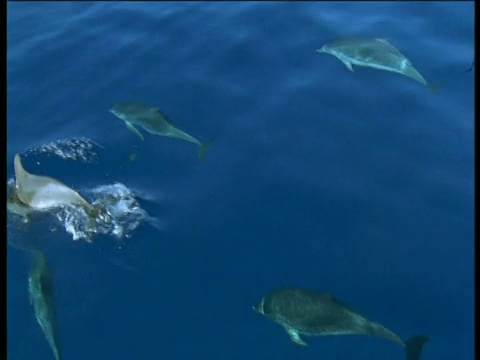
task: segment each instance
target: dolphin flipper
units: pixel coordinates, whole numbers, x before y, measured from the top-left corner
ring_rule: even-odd
[[[351,63],[347,61],[343,60],[342,61],[347,68],[353,73],[354,71]]]
[[[352,65],[350,62],[342,59],[340,59],[345,66],[352,72],[354,72]],[[326,53],[325,49],[323,47],[319,49],[316,49],[316,52],[321,53]]]
[[[287,327],[285,327],[285,329],[291,340],[291,341],[297,345],[302,346],[307,346],[307,343],[302,339],[297,331],[291,328]]]
[[[140,138],[143,142],[144,138],[143,136],[140,132],[140,131],[135,128],[131,123],[127,122],[125,122],[126,125],[129,130],[130,130],[140,137]]]

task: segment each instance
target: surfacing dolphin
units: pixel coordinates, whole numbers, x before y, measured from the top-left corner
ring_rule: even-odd
[[[95,208],[90,204],[74,190],[55,179],[45,176],[34,175],[27,172],[24,168],[21,161],[20,155],[16,154],[14,160],[15,182],[15,187],[13,193],[10,197],[10,206],[13,212],[17,208],[28,214],[28,210],[37,211],[44,211],[70,204],[83,206],[88,214],[94,217],[96,213]],[[7,209],[8,207],[8,199],[7,201]]]
[[[28,282],[28,289],[30,301],[34,308],[37,321],[41,328],[53,353],[56,360],[61,360],[58,343],[56,317],[56,311],[54,297],[53,278],[45,257],[43,253],[37,249],[33,249],[33,262],[29,273]]]
[[[440,85],[430,85],[418,71],[413,66],[410,60],[407,58],[385,39],[377,38],[373,39],[357,37],[350,37],[339,39],[326,44],[322,48],[315,50],[319,53],[325,53],[330,54],[336,57],[353,73],[353,65],[373,68],[398,73],[411,78],[421,83],[431,90],[436,90]]]
[[[300,334],[312,336],[339,335],[368,335],[387,339],[405,347],[406,360],[419,360],[424,342],[429,341],[427,337],[420,335],[404,340],[382,325],[371,320],[352,309],[330,294],[294,287],[282,287],[271,292],[261,299],[259,303],[252,307],[256,311],[282,326],[295,344],[304,346],[308,345],[301,339]]]
[[[161,113],[159,107],[153,107],[149,105],[141,103],[125,101],[121,101],[113,105],[109,112],[110,112],[125,122],[126,127],[133,132],[143,140],[145,139],[142,134],[134,125],[140,126],[148,132],[154,135],[165,136],[184,140],[195,144],[200,147],[199,154],[199,159],[203,160],[205,152],[211,142],[207,142],[203,143],[194,137],[179,129],[172,125],[165,115]]]

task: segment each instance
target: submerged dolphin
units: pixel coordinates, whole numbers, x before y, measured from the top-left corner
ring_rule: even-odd
[[[170,137],[184,140],[195,144],[200,147],[199,154],[199,159],[203,160],[204,154],[210,142],[203,143],[194,137],[175,127],[172,124],[160,110],[158,107],[153,107],[149,105],[135,102],[122,101],[113,105],[109,112],[110,112],[125,122],[126,126],[143,140],[144,138],[140,131],[133,126],[138,125],[151,134]]]
[[[376,336],[392,341],[405,347],[407,360],[419,360],[422,348],[428,338],[420,335],[412,337],[406,341],[382,325],[370,320],[329,294],[306,289],[291,287],[283,287],[269,293],[257,304],[253,306],[254,310],[264,315],[269,319],[283,326],[290,338],[295,344],[304,346],[308,345],[301,339],[300,334],[312,336],[333,335],[344,335],[351,334]]]
[[[41,328],[47,340],[56,360],[61,360],[60,356],[57,336],[56,321],[56,312],[54,300],[53,278],[44,255],[39,249],[33,249],[34,257],[28,280],[28,289],[30,301],[34,308],[37,321]]]
[[[62,183],[50,177],[34,175],[27,172],[22,166],[20,155],[16,154],[14,159],[15,181],[15,187],[13,193],[10,198],[10,208],[15,212],[14,210],[24,211],[28,214],[28,209],[40,211],[44,211],[70,204],[74,204],[83,206],[90,216],[95,216],[95,208],[75,191]]]
[[[353,65],[373,68],[401,74],[411,78],[421,83],[429,89],[434,90],[439,86],[431,86],[413,66],[409,59],[401,53],[385,39],[372,39],[356,37],[350,37],[341,39],[325,44],[322,48],[315,50],[319,53],[325,53],[333,55],[343,62],[348,69],[353,72]]]

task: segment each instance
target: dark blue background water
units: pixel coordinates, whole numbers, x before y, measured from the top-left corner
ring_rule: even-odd
[[[87,136],[105,147],[98,165],[46,157],[38,165],[32,156],[24,160],[28,171],[52,176],[75,188],[84,189],[119,181],[137,192],[143,207],[164,224],[161,232],[145,223],[123,242],[111,237],[97,237],[93,244],[72,241],[62,228],[52,233],[49,219],[11,230],[9,235],[38,240],[54,270],[61,342],[64,359],[404,359],[402,347],[380,339],[350,336],[306,338],[309,348],[294,347],[282,329],[251,310],[251,305],[276,286],[287,284],[328,291],[404,337],[423,332],[431,338],[424,350],[424,359],[473,359],[473,72],[465,72],[473,60],[474,2],[426,3],[97,3],[8,3],[8,177],[13,177],[13,154],[59,139]],[[420,84],[400,75],[358,67],[351,73],[335,58],[314,51],[332,39],[351,34],[389,39],[431,83],[444,84],[435,96]],[[8,359],[52,359],[52,355],[34,318],[27,294],[28,254],[8,246]],[[179,127],[202,139],[216,138],[203,163],[198,162],[196,146],[181,141],[148,135],[142,142],[107,110],[122,98],[159,106]],[[130,153],[138,154],[134,162],[127,161]]]

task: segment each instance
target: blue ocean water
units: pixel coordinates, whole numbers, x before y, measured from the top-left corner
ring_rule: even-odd
[[[329,292],[405,338],[417,333],[429,335],[422,359],[473,359],[473,219],[474,75],[468,70],[474,58],[474,2],[373,3],[301,2],[165,2],[159,3],[109,2],[9,2],[7,18],[8,113],[7,122],[7,180],[13,178],[13,156],[22,153],[27,171],[54,177],[87,195],[89,189],[119,181],[134,193],[143,209],[157,222],[140,224],[128,237],[97,235],[91,243],[74,239],[53,217],[41,216],[27,223],[8,222],[9,244],[31,239],[44,251],[54,274],[60,343],[63,359],[70,359],[404,359],[403,348],[388,341],[359,336],[305,337],[308,348],[293,346],[282,328],[254,312],[251,306],[276,287],[287,284]],[[31,257],[14,245],[8,247],[7,280],[7,310],[8,359],[53,359],[28,300],[27,280]],[[348,35],[386,38],[412,61],[429,82],[444,85],[434,96],[419,83],[397,74],[356,67],[353,74],[335,57],[314,52],[327,41]],[[198,148],[187,142],[146,134],[143,143],[107,110],[118,100],[140,101],[157,106],[179,127],[203,140],[215,139],[202,162],[198,162]],[[27,152],[53,141],[83,137],[98,143],[98,162],[63,159],[53,154]]]

